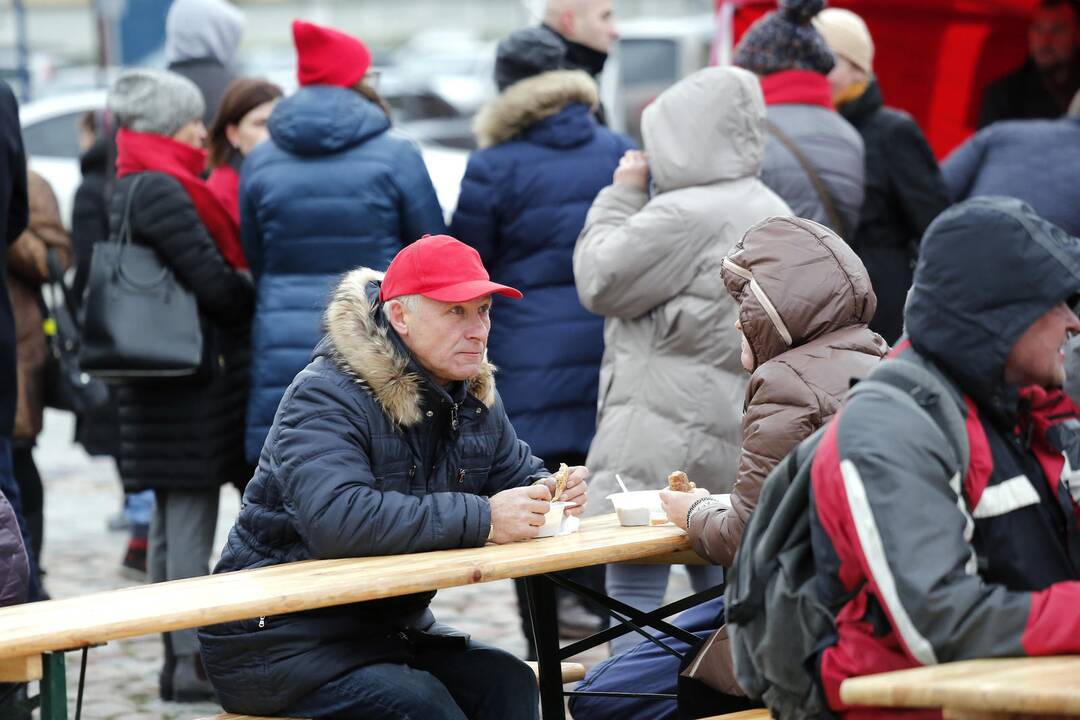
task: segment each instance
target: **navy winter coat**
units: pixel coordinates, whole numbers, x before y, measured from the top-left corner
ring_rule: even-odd
[[[450,233],[478,250],[492,277],[522,290],[526,296],[519,302],[497,302],[489,343],[489,357],[499,369],[500,391],[516,430],[542,458],[555,460],[586,456],[595,429],[599,369],[603,352],[603,319],[584,310],[577,296],[572,265],[573,249],[595,195],[608,184],[623,152],[633,147],[630,140],[598,125],[590,109],[597,106],[596,83],[582,71],[551,71],[513,84],[478,116],[477,133],[481,149],[470,158]]]
[[[505,489],[527,485],[548,474],[513,430],[494,386],[493,370],[489,364],[475,377],[444,390],[428,378],[387,325],[376,302],[380,273],[365,268],[349,273],[337,289],[325,315],[328,334],[309,363],[287,390],[215,572],[225,572],[303,560],[398,554],[484,545],[490,530],[489,496]],[[231,712],[274,716],[318,687],[358,667],[377,662],[402,662],[409,657],[409,642],[423,643],[429,634],[447,634],[449,629],[436,624],[428,608],[433,592],[228,623],[202,629],[200,636],[205,667],[224,707]]]
[[[1077,190],[1080,185],[1080,116],[1055,120],[1027,120],[1000,122],[982,130],[950,154],[942,166],[942,172],[954,200],[958,202],[972,197],[997,195],[1014,197],[1029,203],[1039,215],[1075,236],[1080,236],[1080,207]]]
[[[410,141],[389,131],[389,120],[379,107],[350,89],[318,85],[305,87],[278,104],[268,123],[271,140],[256,148],[244,162],[241,184],[241,227],[244,252],[256,280],[257,298],[253,332],[252,384],[247,417],[246,454],[250,462],[256,461],[285,388],[306,364],[321,334],[319,317],[332,285],[343,273],[359,266],[384,269],[399,249],[426,234],[444,232],[444,218],[420,153]]]

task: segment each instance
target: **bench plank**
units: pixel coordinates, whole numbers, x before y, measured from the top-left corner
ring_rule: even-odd
[[[73,598],[0,608],[0,658],[27,656],[50,651],[78,648],[119,639],[270,615],[281,614],[415,593],[672,553],[690,548],[685,532],[674,526],[620,527],[614,514],[585,519],[578,533],[511,544],[393,556],[309,561],[121,589]]]
[[[29,682],[39,680],[43,677],[43,666],[41,655],[0,659],[0,682]]]
[[[736,712],[720,715],[711,716],[701,720],[770,720],[771,716],[770,711],[764,708]]]
[[[1080,656],[1017,658],[971,660],[853,678],[843,681],[840,692],[842,700],[850,705],[926,708],[948,708],[950,716],[960,713],[1079,715],[1080,709]]]

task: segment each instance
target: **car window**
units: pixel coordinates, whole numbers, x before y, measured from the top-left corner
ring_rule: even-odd
[[[678,51],[675,41],[664,39],[638,39],[624,38],[619,41],[619,57],[621,80],[624,85],[633,85],[657,83],[669,84],[678,80]]]
[[[28,125],[23,128],[24,143],[28,156],[51,157],[78,158],[80,154],[78,142],[77,122],[82,112],[80,111],[52,117]]]

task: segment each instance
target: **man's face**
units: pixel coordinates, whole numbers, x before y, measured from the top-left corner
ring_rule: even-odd
[[[417,360],[432,376],[437,383],[444,386],[454,381],[468,380],[478,374],[484,361],[490,325],[491,296],[485,296],[467,302],[447,303],[420,297],[416,308],[410,310],[399,304],[391,307],[391,322],[401,338]]]
[[[1013,346],[1006,361],[1005,378],[1007,383],[1017,386],[1037,385],[1047,389],[1061,387],[1065,379],[1064,362],[1064,345],[1070,334],[1080,332],[1080,321],[1066,303],[1061,302],[1034,322]]]
[[[1053,7],[1040,8],[1036,11],[1029,29],[1029,49],[1031,57],[1039,68],[1044,70],[1059,67],[1070,62],[1080,40],[1080,21],[1070,4],[1064,3]]]
[[[618,35],[614,20],[613,0],[575,0],[567,5],[562,15],[561,30],[568,39],[603,53],[608,53]]]

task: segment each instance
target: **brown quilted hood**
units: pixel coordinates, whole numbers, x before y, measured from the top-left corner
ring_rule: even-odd
[[[786,351],[843,328],[868,323],[876,310],[876,297],[862,262],[848,245],[829,229],[813,221],[794,217],[772,217],[751,227],[723,261],[722,277],[728,291],[740,306],[739,317],[744,333],[753,351],[755,368]]]

